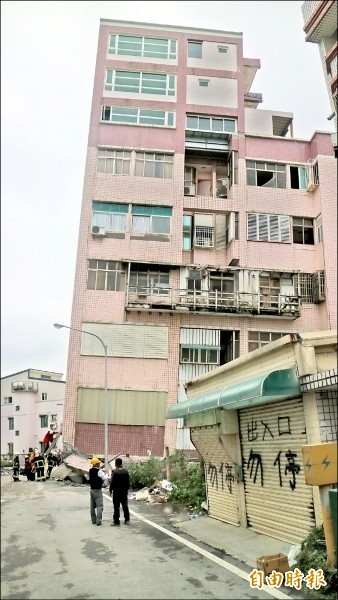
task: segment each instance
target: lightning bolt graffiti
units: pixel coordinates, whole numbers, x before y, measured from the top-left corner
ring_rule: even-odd
[[[310,460],[309,458],[305,466],[308,467],[308,471],[312,465],[310,462]]]
[[[325,465],[324,470],[329,466],[330,462],[331,461],[327,461],[328,456],[326,456],[324,460],[323,458],[322,464]]]

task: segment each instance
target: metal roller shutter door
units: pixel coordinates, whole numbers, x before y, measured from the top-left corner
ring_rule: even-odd
[[[209,514],[212,517],[235,525],[239,525],[238,498],[237,491],[237,482],[234,476],[234,466],[229,456],[225,450],[219,439],[219,427],[218,429],[218,425],[191,429],[191,439],[194,445],[204,460]]]
[[[245,409],[239,411],[246,507],[248,525],[257,531],[291,543],[300,543],[315,524],[312,490],[311,486],[305,484],[302,459],[301,447],[307,443],[303,405],[303,399],[296,399]]]

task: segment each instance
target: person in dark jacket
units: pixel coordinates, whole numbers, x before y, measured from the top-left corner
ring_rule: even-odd
[[[48,456],[47,460],[48,462],[48,466],[46,479],[50,479],[53,468],[57,466],[58,464],[57,458],[55,453],[50,453]]]
[[[99,526],[102,524],[103,502],[102,487],[103,481],[109,478],[104,469],[101,469],[100,466],[101,461],[97,457],[93,457],[91,460],[92,467],[89,471],[90,495],[90,512],[92,524]]]
[[[37,451],[37,455],[35,456],[34,460],[36,475],[36,480],[39,481],[44,481],[46,480],[45,475],[45,460],[44,456],[41,452]]]
[[[29,455],[26,455],[25,458],[25,464],[24,471],[27,478],[27,481],[34,481],[35,479],[35,474],[32,469],[32,464],[29,458]]]
[[[20,481],[19,476],[20,468],[19,459],[19,455],[15,453],[12,465],[13,469],[13,476],[12,474],[13,481]]]
[[[120,526],[120,506],[121,504],[124,515],[124,523],[129,524],[130,520],[130,516],[128,504],[128,492],[130,485],[130,479],[128,471],[122,465],[122,458],[116,458],[115,463],[116,468],[112,471],[112,475],[109,489],[112,496],[114,509],[112,526]]]

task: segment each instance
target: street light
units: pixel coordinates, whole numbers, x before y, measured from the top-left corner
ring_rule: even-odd
[[[91,332],[85,331],[72,327],[57,323],[53,324],[56,329],[66,328],[71,330],[78,331],[82,333],[90,335],[96,338],[101,342],[104,349],[105,363],[105,373],[104,384],[105,388],[104,395],[104,455],[105,465],[106,469],[109,469],[108,458],[108,406],[107,383],[107,346],[99,336]]]

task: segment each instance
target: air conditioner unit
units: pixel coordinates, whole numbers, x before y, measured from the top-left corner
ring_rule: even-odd
[[[99,236],[101,237],[106,235],[106,231],[105,228],[100,226],[94,225],[93,227],[92,225],[92,230],[91,230],[93,235],[95,236]]]
[[[185,185],[184,188],[184,195],[187,196],[195,196],[195,184],[190,184],[192,185]]]
[[[34,389],[34,383],[27,383],[27,390],[29,391],[33,391]]]
[[[314,303],[320,303],[324,301],[325,301],[325,288],[324,271],[318,271],[314,273],[313,273],[312,277],[313,293],[313,299]]]
[[[216,180],[217,185],[216,196],[219,197],[227,197],[229,188],[229,179],[227,178],[223,178],[225,179],[220,179]]]
[[[12,384],[12,386],[13,390],[18,391],[16,390],[21,390],[21,391],[26,389],[25,384],[24,382],[16,382]]]
[[[55,431],[56,431],[57,427],[57,422],[51,422],[49,428],[50,430]]]

